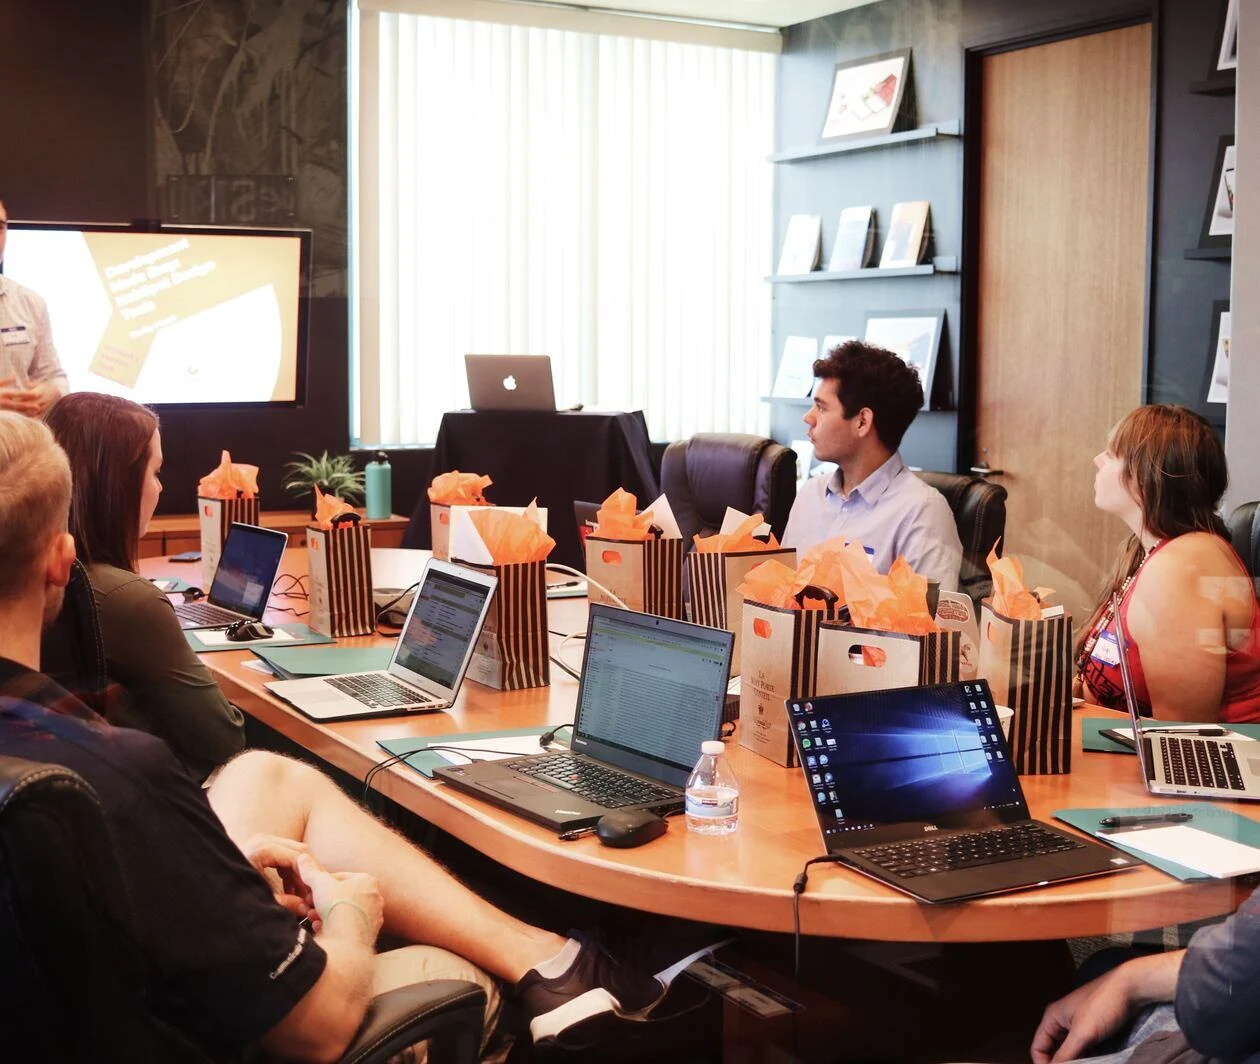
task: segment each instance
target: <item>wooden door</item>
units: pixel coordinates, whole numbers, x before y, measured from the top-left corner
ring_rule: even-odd
[[[1151,74],[1151,27],[1140,25],[994,55],[983,59],[977,331],[977,459],[1004,473],[998,481],[1009,489],[1006,550],[1021,557],[1030,583],[1054,587],[1080,623],[1127,532],[1121,523],[1098,512],[1093,505],[1093,456],[1103,448],[1108,431],[1122,415],[1140,403],[1145,312]]]

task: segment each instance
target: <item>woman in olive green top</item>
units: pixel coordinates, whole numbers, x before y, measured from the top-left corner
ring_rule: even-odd
[[[243,716],[224,696],[188,644],[165,594],[135,572],[139,540],[147,528],[162,489],[158,476],[163,459],[157,417],[146,408],[122,398],[87,392],[68,395],[54,406],[45,420],[68,455],[74,480],[70,524],[79,557],[87,569],[97,606],[109,680],[122,687],[119,697],[111,698],[107,716],[113,724],[145,730],[163,739],[195,778],[202,779],[244,747]]]

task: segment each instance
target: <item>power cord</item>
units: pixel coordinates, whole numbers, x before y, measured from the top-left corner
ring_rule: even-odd
[[[418,589],[420,581],[417,581],[407,588],[398,593],[393,599],[376,609],[375,616],[375,627],[378,635],[391,636],[396,635],[397,631],[391,632],[382,630],[383,626],[390,623],[385,620],[387,614],[404,598]],[[405,611],[397,611],[403,614],[399,622],[390,626],[398,630],[405,621]]]
[[[794,959],[794,982],[799,984],[800,974],[800,952],[801,938],[799,905],[801,896],[806,889],[808,881],[808,871],[811,866],[822,863],[842,863],[842,859],[835,855],[824,855],[807,860],[793,883]]]

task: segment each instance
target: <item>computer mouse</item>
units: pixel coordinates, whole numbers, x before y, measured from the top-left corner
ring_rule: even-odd
[[[274,635],[273,629],[260,621],[249,621],[241,620],[228,625],[225,631],[225,635],[228,640],[242,642],[269,638]]]
[[[668,826],[665,819],[649,811],[621,811],[615,810],[603,815],[596,823],[595,833],[603,845],[618,848],[631,848],[647,843],[665,834]]]

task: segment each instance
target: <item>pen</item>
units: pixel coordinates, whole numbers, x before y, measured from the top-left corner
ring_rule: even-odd
[[[1100,819],[1099,824],[1106,827],[1128,827],[1152,824],[1164,824],[1183,823],[1193,819],[1193,814],[1189,813],[1180,812],[1159,814],[1110,816]]]
[[[561,833],[558,838],[562,841],[572,841],[589,834],[593,834],[596,830],[594,824],[586,827],[575,829]]]
[[[1185,735],[1193,735],[1211,737],[1221,737],[1227,734],[1226,729],[1216,726],[1190,727],[1182,726],[1180,727],[1163,727],[1143,728],[1141,733],[1145,735],[1163,733],[1173,733]]]

